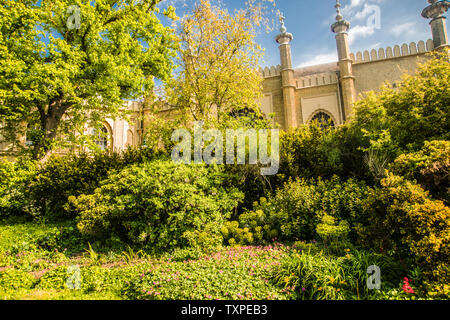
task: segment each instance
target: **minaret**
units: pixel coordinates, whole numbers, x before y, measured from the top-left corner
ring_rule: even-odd
[[[280,17],[281,25],[280,34],[276,37],[276,41],[279,45],[281,64],[281,72],[284,110],[285,120],[285,129],[288,130],[288,129],[298,127],[296,103],[295,102],[295,88],[296,90],[294,75],[294,71],[292,67],[291,50],[290,43],[293,39],[293,35],[287,32],[284,21],[286,17],[282,16]]]
[[[446,17],[442,15],[449,10],[450,6],[450,1],[445,0],[441,1],[435,0],[428,0],[429,6],[424,9],[422,13],[422,16],[427,19],[432,19],[430,23],[432,31],[433,42],[436,50],[441,48],[448,47],[448,36],[446,28]]]
[[[339,80],[341,85],[342,91],[345,119],[348,120],[352,114],[352,106],[356,99],[355,80],[352,69],[353,62],[350,57],[349,41],[348,36],[348,31],[350,28],[350,23],[343,19],[341,12],[341,5],[339,0],[336,0],[336,6],[337,11],[336,22],[331,26],[332,32],[336,33],[336,38],[338,54],[340,74],[340,78]]]

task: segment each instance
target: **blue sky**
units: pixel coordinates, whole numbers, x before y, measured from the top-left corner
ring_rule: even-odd
[[[426,0],[341,0],[344,17],[351,22],[350,41],[350,47],[352,52],[381,48],[398,44],[414,42],[431,38],[431,30],[428,21],[421,17],[421,12],[428,4]],[[336,12],[334,6],[336,0],[275,0],[277,9],[281,11],[286,17],[286,28],[295,36],[292,43],[293,65],[297,67],[337,61],[336,47],[334,36],[329,26],[335,21]],[[262,31],[257,40],[265,50],[263,66],[279,65],[279,56],[278,47],[274,39],[279,32],[277,25],[276,30],[269,33]],[[177,10],[177,14],[181,16],[186,10],[190,8],[195,0],[164,0],[160,6],[173,5]],[[245,0],[222,0],[223,5],[231,10],[243,7]],[[380,11],[380,23],[378,26],[375,19],[371,19],[375,15],[374,6],[378,7]],[[447,20],[447,29],[450,24]],[[272,17],[276,18],[274,12]]]

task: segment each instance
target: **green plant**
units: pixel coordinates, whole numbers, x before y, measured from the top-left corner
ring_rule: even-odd
[[[312,240],[317,238],[317,226],[324,214],[340,220],[348,221],[350,229],[356,224],[365,221],[364,213],[362,204],[370,189],[363,183],[350,179],[344,183],[335,175],[331,180],[314,179],[290,181],[267,198],[261,198],[260,202],[255,204],[253,210],[246,212],[239,216],[239,221],[227,223],[222,231],[225,241],[241,244],[253,244],[272,240],[276,238],[283,241]],[[350,232],[351,239],[355,239],[355,232]]]
[[[347,246],[348,240],[348,235],[350,232],[350,227],[347,221],[343,220],[337,223],[335,218],[324,213],[320,223],[316,226],[316,231],[318,235],[322,240],[325,245],[330,247],[331,250],[336,251],[340,248]]]
[[[11,269],[7,269],[0,272],[0,287],[3,290],[9,290],[28,289],[32,288],[37,282],[34,277],[30,274],[21,270]]]
[[[126,251],[123,251],[122,253],[123,259],[126,263],[126,264],[130,266],[135,261],[138,259],[140,258],[138,257],[144,256],[144,251],[140,250],[136,252],[129,246],[128,246]]]
[[[418,263],[422,266],[427,277],[441,283],[448,283],[450,279],[450,270],[448,264],[448,258],[450,254],[450,209],[442,201],[432,200],[423,188],[401,177],[388,173],[387,177],[381,181],[381,188],[373,190],[369,195],[365,205],[368,216],[368,224],[359,226],[358,228],[361,241],[382,252],[392,252],[399,255],[416,257]]]
[[[412,181],[416,180],[420,185],[430,192],[432,196],[438,199],[442,199],[448,206],[450,203],[450,194],[448,190],[450,183],[450,141],[442,140],[438,141],[425,142],[424,146],[420,151],[401,155],[391,164],[391,169],[394,173]]]
[[[89,256],[90,261],[92,265],[101,265],[102,261],[102,258],[100,254],[95,251],[92,247],[90,243],[88,243],[88,248],[84,250]]]
[[[27,213],[32,216],[36,214],[32,201],[27,195],[27,190],[31,181],[35,177],[36,171],[36,165],[34,162],[23,159],[16,162],[11,162],[0,158],[0,218],[6,218],[12,216],[21,216]]]
[[[329,256],[322,251],[313,254],[305,251],[293,252],[283,259],[280,267],[273,275],[272,279],[279,286],[286,289],[287,288],[295,293],[294,298],[305,300],[328,300],[367,299],[374,293],[367,288],[367,278],[368,280],[367,268],[372,265],[376,265],[380,267],[382,274],[382,288],[387,290],[395,286],[397,281],[401,276],[402,268],[397,264],[395,260],[382,255],[360,251],[351,252],[342,250],[346,255],[341,257]]]
[[[145,161],[149,161],[155,158],[164,157],[164,152],[146,148],[138,149],[130,148],[121,153],[98,153],[90,154],[84,153],[61,155],[52,155],[41,167],[38,171],[36,176],[30,184],[29,189],[25,195],[33,200],[33,205],[40,215],[48,220],[74,219],[76,215],[67,204],[69,197],[76,197],[83,194],[91,194],[99,185],[101,181],[105,179],[116,170],[120,170],[129,165],[135,163],[141,163]]]

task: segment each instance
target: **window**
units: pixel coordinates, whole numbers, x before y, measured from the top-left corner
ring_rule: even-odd
[[[321,128],[331,127],[335,127],[335,124],[331,117],[331,116],[324,112],[317,112],[319,113],[315,114],[311,120],[311,122],[317,121]]]
[[[99,146],[102,151],[106,151],[108,147],[108,132],[107,128],[103,126],[99,131],[95,129],[94,130],[94,138],[95,143]]]

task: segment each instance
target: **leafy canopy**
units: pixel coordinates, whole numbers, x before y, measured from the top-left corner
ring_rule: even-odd
[[[139,99],[151,92],[154,77],[166,79],[170,73],[177,43],[176,36],[170,27],[164,27],[158,17],[158,0],[98,0],[94,2],[82,0],[28,0],[18,1],[0,0],[0,118],[4,122],[2,135],[18,149],[23,143],[23,137],[27,131],[32,142],[33,156],[39,159],[54,147],[55,138],[64,136],[66,140],[73,141],[83,134],[86,122],[94,126],[107,117],[114,117],[120,114],[124,99]],[[170,18],[175,18],[173,7],[163,13]]]

